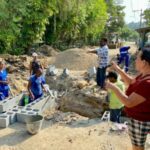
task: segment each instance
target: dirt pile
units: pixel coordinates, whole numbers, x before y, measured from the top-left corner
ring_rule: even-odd
[[[60,53],[57,55],[56,56],[53,62],[50,63],[54,64],[57,68],[67,68],[71,70],[85,70],[93,66],[96,66],[97,64],[97,56],[94,54],[90,54],[86,52],[91,49],[87,48],[83,49],[75,48],[74,49],[70,49]]]

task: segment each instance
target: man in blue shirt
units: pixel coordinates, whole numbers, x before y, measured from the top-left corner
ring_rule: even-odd
[[[119,58],[118,65],[122,63],[124,60],[125,68],[125,72],[128,72],[129,68],[129,64],[130,56],[128,51],[130,48],[130,46],[123,46],[125,47],[121,47],[120,50],[120,54]]]
[[[42,68],[41,70],[40,68],[36,70],[35,74],[30,77],[28,85],[28,89],[30,97],[30,102],[31,102],[41,97],[42,97],[43,93],[43,88],[45,91],[45,89],[43,85],[44,83],[45,85],[45,80],[42,74],[43,73]]]

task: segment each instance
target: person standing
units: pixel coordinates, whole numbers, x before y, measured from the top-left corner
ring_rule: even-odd
[[[32,55],[33,59],[30,63],[30,69],[29,67],[30,75],[30,76],[35,74],[36,70],[38,70],[40,67],[43,71],[43,67],[40,62],[39,60],[38,62],[38,54],[34,52]]]
[[[118,64],[119,65],[122,63],[124,63],[124,71],[127,72],[128,72],[129,68],[130,55],[128,51],[130,48],[130,46],[126,46],[122,47],[119,49],[120,53]]]
[[[87,52],[89,53],[93,53],[98,55],[98,64],[96,78],[97,85],[101,87],[101,89],[104,89],[104,84],[106,76],[106,69],[108,65],[109,59],[108,51],[109,51],[107,44],[107,42],[108,42],[106,38],[102,38],[100,41],[100,47],[97,49],[90,51]]]
[[[0,60],[0,101],[5,99],[5,98],[9,97],[9,91],[10,89],[8,85],[9,81],[8,80],[8,76],[7,72],[5,68],[5,64],[3,60]]]
[[[109,103],[110,113],[110,121],[119,123],[120,121],[120,117],[123,105],[118,99],[118,98],[115,93],[111,90],[108,90]],[[122,90],[120,91],[125,91],[125,87],[123,82],[118,79],[118,74],[114,71],[110,71],[107,76],[108,80],[115,85],[120,89]]]
[[[139,50],[137,57],[135,61],[135,67],[138,72],[138,75],[134,78],[130,76],[123,71],[121,69],[118,65],[113,62],[112,65],[112,69],[115,69],[120,75],[123,80],[128,86],[128,87],[125,94],[115,85],[109,82],[106,82],[106,87],[107,89],[111,89],[115,93],[119,100],[123,103],[125,107],[125,111],[128,117],[128,129],[130,137],[132,144],[132,150],[144,150],[146,140],[147,136],[150,132],[150,48],[143,48],[140,52]]]

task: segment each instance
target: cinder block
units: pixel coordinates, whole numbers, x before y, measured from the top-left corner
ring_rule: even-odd
[[[12,98],[9,98],[5,100],[0,103],[0,112],[5,112],[11,110],[9,109],[13,109],[13,107],[18,105],[19,102],[23,95],[22,93]]]
[[[29,117],[32,115],[37,115],[37,113],[33,111],[20,110],[22,111],[18,113],[17,114],[17,121],[21,123],[26,123],[26,121],[28,118]]]
[[[5,114],[1,114],[3,115],[0,115],[0,126],[1,128],[5,128],[8,127],[8,126],[10,123],[9,115]]]
[[[5,114],[9,115],[9,119],[10,123],[11,124],[15,123],[17,120],[17,116],[16,112],[10,111],[12,112],[8,112]]]
[[[48,75],[53,76],[57,75],[58,71],[54,65],[50,65],[48,71]]]
[[[62,79],[68,77],[69,75],[69,71],[66,67],[63,71],[63,72],[61,76]]]

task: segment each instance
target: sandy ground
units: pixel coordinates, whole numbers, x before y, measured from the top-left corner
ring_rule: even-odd
[[[108,130],[111,125],[108,123],[101,123],[100,120],[92,119],[94,120],[89,120],[81,117],[81,118],[76,121],[75,122],[70,124],[62,123],[58,123],[54,124],[50,121],[44,121],[43,126],[43,128],[39,134],[32,136],[27,133],[26,126],[22,124],[17,123],[13,125],[6,129],[1,130],[0,133],[0,150],[2,149],[23,150],[32,150],[30,149],[39,150],[93,150],[126,150],[131,147],[130,146],[129,138],[126,132],[114,133],[108,133]]]
[[[48,121],[44,120],[43,124],[42,129],[39,134],[33,136],[28,134],[27,131],[26,127],[24,124],[16,123],[4,129],[0,129],[0,150],[56,150],[127,150],[131,149],[131,146],[127,131],[114,133],[110,133],[109,130],[112,125],[111,123],[106,122],[102,122],[101,123],[99,119],[88,120],[90,119],[84,117],[78,116],[76,120],[74,121],[69,123],[63,122],[54,122],[50,120]],[[109,54],[112,58],[113,57],[118,53],[118,49],[116,50],[110,50]],[[150,150],[150,140],[148,140],[146,144],[146,146],[147,150]],[[131,53],[135,53],[136,49],[136,48],[133,44],[132,47]]]

